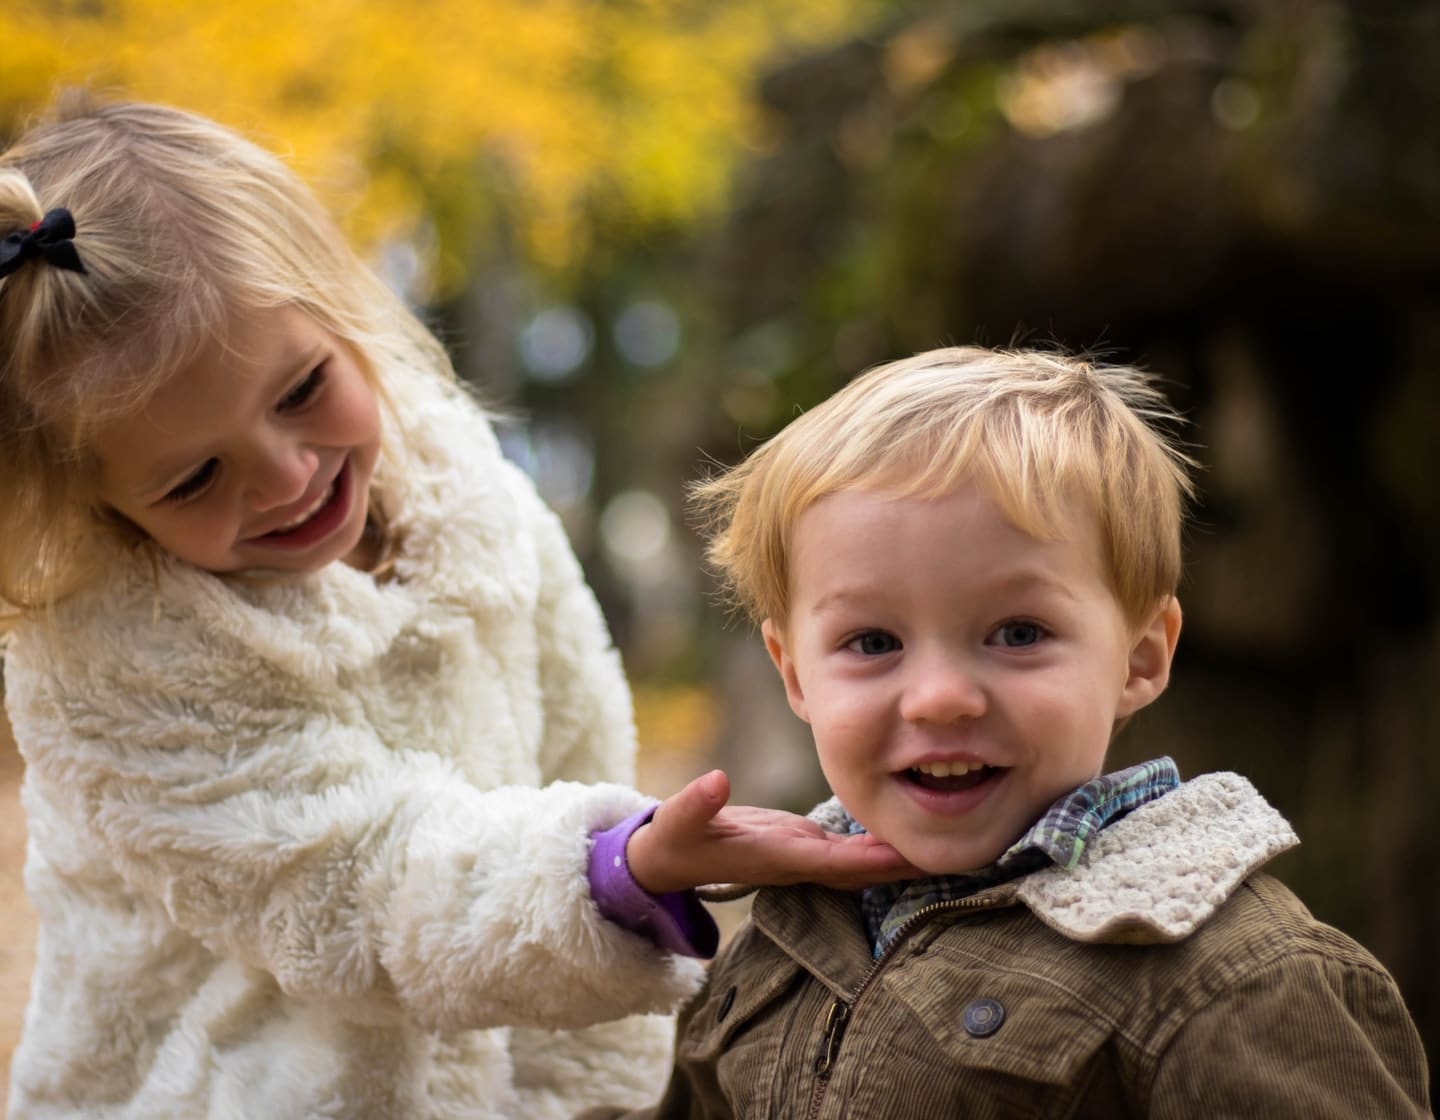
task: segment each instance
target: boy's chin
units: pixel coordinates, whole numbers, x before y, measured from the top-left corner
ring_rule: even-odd
[[[971,874],[990,866],[997,861],[1004,850],[1004,846],[978,848],[972,845],[952,846],[939,842],[916,844],[895,843],[891,844],[914,866],[928,876]]]

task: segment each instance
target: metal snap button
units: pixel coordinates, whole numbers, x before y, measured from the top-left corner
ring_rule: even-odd
[[[973,1001],[965,1007],[963,1014],[963,1026],[967,1033],[976,1038],[987,1037],[995,1033],[1003,1023],[1005,1016],[1005,1010],[999,1002],[990,998],[982,998]]]

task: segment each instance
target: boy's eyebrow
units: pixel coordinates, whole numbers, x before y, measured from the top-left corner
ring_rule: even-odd
[[[830,590],[821,595],[810,608],[813,613],[820,613],[837,605],[841,605],[849,601],[862,601],[873,593],[869,588],[857,587],[844,587]]]
[[[1068,599],[1075,599],[1075,594],[1067,582],[1042,569],[1023,569],[986,586],[988,591],[995,592],[1009,591],[1020,592],[1036,589],[1059,594]]]
[[[1042,568],[1025,568],[1002,576],[993,581],[983,581],[977,585],[977,590],[986,596],[1035,590],[1057,594],[1071,601],[1076,597],[1067,583]],[[890,588],[882,583],[867,584],[857,583],[830,589],[817,598],[809,610],[818,614],[837,606],[885,595]]]

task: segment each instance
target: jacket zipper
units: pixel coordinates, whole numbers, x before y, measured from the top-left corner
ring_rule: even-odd
[[[814,1065],[815,1079],[808,1116],[812,1120],[818,1118],[825,1091],[828,1085],[831,1070],[849,1020],[850,1005],[838,998],[832,1002],[828,1013],[819,1052]],[[867,974],[866,983],[874,970],[872,966],[871,974]]]
[[[880,958],[874,961],[848,1001],[836,997],[828,1010],[820,1048],[813,1067],[816,1078],[807,1115],[810,1120],[817,1120],[835,1061],[855,1006],[875,976],[923,919],[937,912],[949,910],[983,909],[1004,904],[1009,900],[969,896],[962,899],[933,903],[913,913],[899,929],[891,944]]]

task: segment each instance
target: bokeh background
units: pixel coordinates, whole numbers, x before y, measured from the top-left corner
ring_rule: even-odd
[[[944,343],[1054,343],[1144,365],[1163,375],[1205,463],[1182,595],[1187,621],[1170,694],[1126,729],[1111,758],[1118,764],[1169,752],[1187,773],[1237,768],[1295,822],[1304,844],[1274,866],[1319,915],[1365,942],[1396,974],[1433,1054],[1440,1052],[1440,886],[1434,820],[1440,789],[1440,4],[1377,0],[226,0],[5,0],[0,15],[0,140],[11,137],[67,83],[200,109],[287,156],[332,207],[366,254],[451,345],[460,372],[500,411],[504,443],[562,515],[608,616],[635,687],[646,786],[661,795],[714,763],[728,767],[740,799],[803,810],[824,794],[803,727],[789,713],[757,636],[717,607],[684,506],[684,484],[739,455],[869,364]],[[19,1026],[34,924],[20,889],[19,757],[5,740],[0,758],[0,1082]]]

